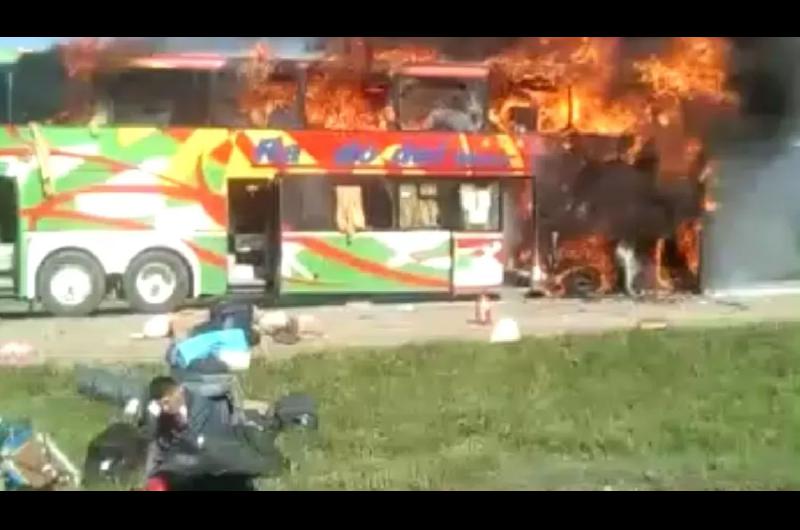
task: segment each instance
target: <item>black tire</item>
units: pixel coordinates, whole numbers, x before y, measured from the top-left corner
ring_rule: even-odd
[[[599,274],[596,270],[589,268],[583,268],[569,274],[564,278],[563,283],[565,290],[567,296],[581,298],[591,296],[597,294],[601,287],[601,279]]]
[[[81,251],[71,250],[63,250],[55,253],[48,257],[40,267],[37,276],[37,293],[46,311],[51,314],[58,316],[86,316],[97,310],[105,295],[105,272],[97,260],[89,254]],[[83,301],[72,304],[66,304],[58,299],[52,289],[52,281],[55,275],[67,267],[73,267],[88,273],[90,284],[90,291]]]
[[[190,292],[190,273],[183,259],[173,252],[160,250],[150,250],[142,253],[131,262],[123,278],[123,286],[126,298],[132,307],[137,311],[143,313],[169,313],[185,302]],[[153,265],[162,267],[170,271],[174,279],[174,288],[168,298],[158,302],[148,301],[144,295],[137,290],[137,278],[144,269]]]

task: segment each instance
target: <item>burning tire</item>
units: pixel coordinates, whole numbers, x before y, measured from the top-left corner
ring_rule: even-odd
[[[600,275],[596,270],[587,267],[575,270],[567,274],[563,280],[564,294],[569,297],[586,297],[598,294],[601,289],[602,283]]]
[[[46,259],[39,270],[37,278],[37,292],[46,311],[52,314],[60,316],[86,316],[97,309],[105,295],[105,272],[97,260],[92,256],[84,252],[75,250],[64,250],[55,253]]]
[[[190,291],[190,273],[187,266],[181,257],[171,251],[151,250],[141,254],[132,261],[123,279],[123,285],[126,296],[130,304],[136,311],[144,313],[164,313],[172,311],[186,300]]]

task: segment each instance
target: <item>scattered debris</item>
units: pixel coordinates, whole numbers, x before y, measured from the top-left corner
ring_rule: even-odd
[[[397,310],[403,312],[412,312],[416,311],[416,309],[415,305],[411,304],[402,304],[398,306],[397,305]]]
[[[322,335],[322,332],[319,320],[314,315],[306,314],[301,314],[291,318],[294,318],[297,322],[297,330],[299,335],[307,337],[314,336],[318,336]]]
[[[209,310],[186,309],[172,314],[170,318],[170,329],[172,337],[177,340],[181,340],[187,337],[192,329],[196,326],[209,319]]]
[[[272,311],[274,312],[263,313],[257,324],[259,331],[264,334],[272,337],[273,341],[280,344],[290,345],[298,343],[304,337],[318,337],[323,335],[318,318],[310,314],[302,314],[294,316],[290,316],[282,311]]]
[[[517,323],[514,319],[506,317],[499,320],[492,330],[490,338],[490,343],[511,343],[521,340],[521,332]]]
[[[646,480],[650,482],[654,482],[658,481],[659,477],[658,473],[652,470],[645,470],[643,473],[643,478]]]
[[[663,320],[647,319],[639,322],[637,327],[641,330],[662,330],[667,328],[668,326],[667,322]]]
[[[299,329],[299,324],[296,318],[290,318],[286,326],[277,330],[271,334],[274,341],[279,344],[290,345],[297,344],[301,339]]]
[[[352,301],[346,303],[346,308],[354,310],[361,310],[368,311],[372,309],[373,305],[370,301]]]
[[[187,309],[175,313],[169,314],[156,315],[149,318],[144,324],[141,332],[132,333],[130,337],[137,340],[146,339],[159,339],[172,337],[180,340],[187,337],[192,329],[197,325],[208,320],[208,310],[195,310]]]
[[[270,405],[268,402],[256,400],[244,399],[242,402],[242,406],[243,410],[249,411],[253,411],[261,415],[265,415],[269,413],[270,409]]]
[[[285,311],[264,311],[257,318],[257,322],[256,327],[262,334],[271,335],[280,329],[285,328],[289,322],[289,318]]]
[[[57,446],[49,435],[35,432],[29,420],[5,422],[0,418],[0,473],[6,490],[49,490],[77,486],[80,482],[80,472]]]
[[[35,365],[43,363],[43,358],[34,346],[25,342],[12,341],[0,345],[0,366],[11,366],[18,367]]]
[[[727,300],[715,300],[714,303],[718,306],[729,307],[739,310],[745,310],[749,309],[749,306],[743,303],[735,301]],[[710,303],[706,301],[705,303]]]
[[[165,338],[169,336],[171,331],[171,315],[163,314],[153,316],[147,319],[144,324],[141,332],[131,334],[131,338],[136,339],[152,339]]]

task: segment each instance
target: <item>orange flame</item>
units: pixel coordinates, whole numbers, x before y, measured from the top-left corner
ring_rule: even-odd
[[[563,276],[577,268],[586,267],[593,269],[599,274],[600,280],[599,293],[611,292],[616,281],[616,270],[614,262],[611,256],[610,242],[603,235],[594,234],[583,237],[563,241],[558,247],[556,253],[557,269],[561,272],[557,276],[556,282],[559,283]]]
[[[676,236],[679,250],[681,254],[684,258],[689,271],[696,279],[699,272],[700,258],[700,244],[701,222],[697,218],[683,222],[678,228]]]
[[[538,130],[547,133],[558,132],[568,129],[582,133],[625,134],[634,131],[646,117],[646,109],[643,102],[631,97],[626,100],[613,100],[607,96],[608,86],[614,75],[614,55],[618,39],[608,38],[565,38],[543,38],[531,41],[524,46],[499,55],[489,61],[500,80],[494,85],[491,117],[493,121],[504,130],[509,128],[507,108],[510,101],[521,106],[535,106],[539,113]]]
[[[365,89],[363,78],[350,71],[345,61],[338,66],[331,65],[323,71],[312,77],[309,81],[306,109],[307,120],[311,127],[335,130],[387,130],[389,114],[384,110],[388,103],[387,93],[368,93]],[[438,57],[436,50],[418,46],[402,46],[397,48],[377,49],[372,52],[371,61],[375,63],[387,63],[391,68],[408,63],[432,61]],[[328,56],[330,62],[344,61],[349,57],[338,53],[333,53]]]
[[[306,102],[306,113],[309,125],[315,128],[321,128],[333,130],[385,130],[387,126],[386,116],[381,111],[386,103],[379,97],[369,97],[360,80],[344,77],[338,78],[325,71],[309,80],[308,91]]]
[[[490,118],[501,130],[511,131],[510,109],[516,106],[537,108],[538,114],[538,130],[544,133],[576,132],[592,134],[629,135],[634,140],[624,159],[630,162],[636,159],[640,150],[652,140],[659,155],[659,175],[665,177],[693,175],[702,158],[702,142],[687,135],[683,118],[683,102],[701,99],[717,105],[736,105],[736,96],[727,89],[727,58],[729,50],[725,40],[714,38],[676,38],[671,41],[666,53],[626,65],[615,60],[616,38],[578,38],[530,39],[524,45],[490,59],[497,80],[493,83]],[[562,243],[557,251],[556,271],[578,262],[596,269],[603,279],[604,287],[613,285],[614,267],[610,246],[599,242],[596,236],[589,236]],[[675,237],[692,275],[696,276],[699,265],[699,242],[700,220],[682,224]],[[653,250],[656,264],[655,279],[658,288],[673,289],[672,281],[667,276],[663,262],[665,243],[662,239]],[[632,72],[634,84],[620,86],[619,80],[628,72]],[[711,165],[698,172],[701,183],[707,180]],[[704,200],[707,211],[717,206],[707,196]]]
[[[658,289],[665,291],[670,291],[673,289],[674,285],[667,269],[664,256],[665,250],[666,240],[662,238],[659,238],[654,249],[654,253],[653,260],[655,268],[655,284]]]
[[[243,66],[242,73],[245,81],[243,90],[239,98],[239,106],[242,113],[246,115],[252,125],[258,127],[267,127],[270,115],[276,110],[290,106],[295,98],[297,90],[296,83],[292,81],[274,80],[272,76],[274,69],[274,56],[270,48],[262,43],[257,43],[251,51],[249,59]]]
[[[656,97],[678,100],[683,99],[708,98],[718,103],[735,103],[736,95],[726,89],[727,75],[727,58],[729,51],[726,41],[716,38],[692,37],[681,37],[673,40],[673,46],[665,58],[653,56],[645,60],[635,63],[634,67],[639,74],[640,81],[648,86]]]
[[[435,49],[419,46],[409,46],[411,45],[392,48],[375,50],[373,54],[373,60],[377,62],[384,62],[394,66],[410,63],[432,62],[439,59],[439,54]]]

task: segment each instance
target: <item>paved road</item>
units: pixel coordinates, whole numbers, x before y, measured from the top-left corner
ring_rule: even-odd
[[[523,334],[542,336],[566,333],[592,333],[618,329],[632,329],[649,320],[663,321],[670,327],[699,326],[724,326],[767,321],[800,321],[800,295],[789,295],[718,300],[700,297],[677,297],[660,301],[635,301],[623,298],[592,301],[539,299],[527,301],[514,291],[494,304],[494,318],[511,317],[518,322]],[[264,356],[281,358],[299,353],[350,346],[387,346],[410,342],[456,339],[488,340],[491,328],[472,324],[474,303],[470,302],[427,302],[429,303],[384,305],[358,304],[287,309],[288,314],[313,314],[323,335],[292,346],[265,344]],[[128,314],[112,307],[93,317],[72,319],[47,317],[26,312],[27,306],[4,301],[0,307],[0,344],[13,340],[27,341],[37,347],[47,360],[55,362],[93,361],[124,362],[161,361],[166,347],[166,340],[134,340],[130,335],[141,330],[147,316]]]

